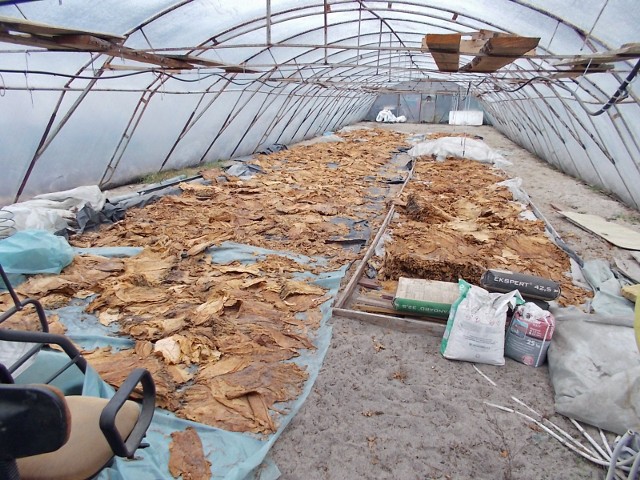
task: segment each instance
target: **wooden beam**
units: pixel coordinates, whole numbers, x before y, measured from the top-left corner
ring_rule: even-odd
[[[332,312],[334,316],[357,320],[402,332],[407,333],[427,334],[436,337],[442,337],[445,329],[445,324],[440,323],[436,323],[426,320],[407,318],[400,318],[387,315],[357,311],[339,308],[333,308]]]
[[[175,55],[163,55],[166,57],[182,61],[187,63],[205,66],[215,68],[219,68],[231,73],[264,73],[257,70],[250,69],[242,65],[227,64],[227,63],[210,60],[206,58],[189,55]]]
[[[505,36],[497,36],[489,39],[484,46],[481,51],[484,56],[477,56],[469,63],[460,69],[459,71],[479,73],[492,73],[512,62],[531,50],[536,48],[541,38],[533,37]]]
[[[434,59],[440,71],[447,72],[457,72],[459,67],[461,34],[426,34],[425,40],[430,53]]]
[[[388,212],[386,217],[376,236],[370,245],[363,258],[358,265],[355,271],[351,277],[342,294],[337,301],[335,305],[339,308],[343,306],[354,291],[358,284],[359,280],[365,269],[369,260],[375,251],[375,248],[392,219],[395,212],[395,207],[393,204]]]
[[[108,55],[147,64],[157,65],[165,69],[176,70],[189,70],[195,68],[195,64],[221,69],[231,73],[262,73],[257,70],[249,69],[241,65],[227,64],[189,55],[176,55],[151,53],[126,47],[101,38],[86,34],[66,34],[54,36],[41,36],[23,33],[15,34],[0,32],[0,41],[9,43],[32,46],[54,51],[75,51],[98,52]]]
[[[584,55],[580,55],[559,61],[554,63],[554,66],[574,66],[582,65],[585,67],[589,65],[593,66],[600,65],[607,62],[614,62],[625,61],[631,59],[640,58],[640,43],[632,43],[630,44],[625,44],[619,49],[607,51]]]
[[[594,73],[601,73],[609,71],[613,69],[615,65],[609,64],[604,64],[590,65],[587,69],[585,65],[577,64],[579,65],[571,65],[569,69],[559,71],[551,75],[550,78],[554,79],[563,78],[576,78],[583,75]]]
[[[373,256],[376,247],[394,216],[395,210],[395,205],[391,205],[386,217],[377,233],[355,271],[351,277],[343,292],[335,303],[335,308],[342,308],[355,290],[371,256]],[[412,168],[396,196],[398,198],[412,177],[414,173],[417,160],[414,158]]]
[[[473,39],[469,40],[463,39],[460,42],[460,55],[474,55],[479,53],[486,42],[486,40]]]
[[[100,52],[107,52],[115,46],[112,42],[87,34],[65,34],[51,37],[51,40],[58,45],[66,47],[70,49],[77,50]]]
[[[107,33],[84,30],[73,29],[16,18],[0,16],[0,30],[9,32],[10,31],[25,33],[44,36],[71,35],[86,34],[106,40],[120,42],[125,40],[125,37],[118,35]]]
[[[498,37],[504,37],[513,36],[513,34],[501,32],[485,29],[480,29],[480,30],[466,34],[470,36],[472,40],[480,40],[485,41],[491,38]]]

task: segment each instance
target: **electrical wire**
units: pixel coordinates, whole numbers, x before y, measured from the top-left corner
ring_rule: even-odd
[[[629,74],[621,84],[616,91],[599,110],[595,111],[589,110],[586,105],[579,96],[566,85],[559,81],[543,76],[535,76],[530,78],[526,82],[514,89],[505,89],[498,87],[494,92],[514,93],[524,88],[535,81],[541,81],[555,85],[569,92],[580,104],[589,116],[598,116],[604,113],[621,99],[625,99],[627,92],[627,87],[636,76],[640,70],[640,61],[639,59]]]
[[[640,59],[636,64],[632,70],[619,87],[614,94],[604,106],[596,112],[592,113],[590,112],[586,112],[593,116],[597,116],[603,113],[616,103],[621,96],[627,93],[627,88],[631,81],[633,80],[640,70]]]
[[[159,69],[149,69],[126,73],[104,76],[75,75],[49,71],[35,70],[0,69],[0,74],[23,74],[43,75],[81,80],[106,80],[126,78],[150,73],[166,76],[177,81],[185,83],[196,83],[211,77],[217,77],[237,86],[247,86],[257,82],[273,89],[273,84],[286,79],[255,79],[244,81],[238,81],[223,74],[213,72],[195,79],[190,79],[171,74]],[[499,92],[514,93],[537,81],[553,84],[569,92],[581,105],[589,116],[601,115],[618,102],[621,98],[625,98],[628,86],[637,75],[640,70],[640,59],[616,91],[600,109],[594,112],[588,109],[580,97],[563,83],[545,76],[537,75],[530,78],[524,83],[513,89],[505,89],[498,86],[494,89],[483,93],[495,93]],[[488,79],[496,80],[488,76],[475,84],[469,83],[467,90],[467,96],[472,85],[477,88]]]
[[[43,75],[82,80],[106,80],[126,78],[149,73],[164,75],[175,80],[186,83],[196,83],[211,77],[218,77],[238,86],[246,86],[256,82],[261,83],[265,85],[269,82],[279,82],[275,79],[271,80],[252,79],[245,82],[241,82],[231,79],[227,75],[216,73],[210,73],[204,76],[199,77],[196,79],[188,79],[177,76],[158,69],[149,69],[126,73],[106,76],[96,76],[65,74],[66,73],[38,70],[28,70],[0,69],[0,73],[15,74],[26,74]]]

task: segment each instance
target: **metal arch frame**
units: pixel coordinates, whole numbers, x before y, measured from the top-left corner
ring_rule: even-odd
[[[236,109],[237,105],[237,102],[236,105],[232,110],[232,111],[220,130],[214,139],[211,143],[209,147],[201,158],[199,163],[203,163],[204,159],[222,133],[225,131],[237,116],[240,112]],[[160,168],[161,171],[168,161],[171,153],[175,150],[178,142],[184,137],[186,125],[185,126],[179,137],[174,144],[169,153],[165,158]],[[132,133],[128,134],[125,133],[127,139],[126,144],[131,139]],[[254,120],[249,126],[250,129],[255,123],[255,122],[261,115],[259,114],[257,118],[254,118]],[[359,68],[363,69],[368,68],[373,68],[365,65],[360,65]],[[113,166],[112,173],[118,167],[119,159],[114,168]],[[245,104],[259,92],[255,90],[255,92]],[[224,86],[223,89],[218,92],[218,97],[224,90]],[[331,55],[337,55],[342,52],[335,52]],[[323,70],[329,70],[333,67],[328,67]],[[266,105],[267,108],[273,101]],[[212,105],[213,102],[211,102],[207,108]],[[268,96],[272,93],[270,92],[266,94]],[[111,168],[111,164],[109,164],[108,168]],[[270,73],[271,72],[266,72],[265,75]],[[234,152],[237,150],[238,144]],[[305,53],[299,55],[305,55]],[[135,125],[137,126],[138,121]],[[265,106],[263,103],[263,107]],[[233,113],[235,110],[235,114]],[[108,181],[109,179],[105,180]],[[145,106],[146,109],[146,103]]]
[[[555,121],[560,122],[565,131],[571,135],[576,143],[582,147],[585,156],[591,165],[592,170],[599,179],[602,186],[606,186],[597,168],[593,163],[592,159],[588,153],[587,146],[579,136],[574,124],[572,129],[551,104],[541,97],[539,98],[555,119]],[[566,156],[572,164],[576,173],[581,170],[574,161],[573,157],[575,153],[569,150],[564,139],[555,125],[542,112],[536,102],[529,102],[528,105],[532,110],[537,112],[547,123],[558,137],[566,150]],[[602,153],[606,157],[610,155],[596,139],[591,136],[587,128],[582,124],[580,120],[574,117],[574,118]],[[567,117],[572,124],[571,116],[575,115],[570,106],[565,103],[562,98],[555,98],[570,112],[567,112]],[[506,114],[503,118],[510,118],[512,121],[521,122],[524,117],[511,114]],[[518,102],[504,102],[507,104],[502,107],[509,109],[513,107],[522,110]],[[623,179],[623,184],[632,202],[636,202],[633,194]],[[487,104],[489,109],[496,108],[496,103]],[[549,147],[547,151],[549,153],[555,152],[554,147]],[[515,137],[519,137],[519,135],[511,133]],[[623,177],[618,171],[618,176]],[[567,169],[560,167],[562,171]],[[539,93],[536,88],[537,95]]]
[[[25,185],[32,170],[38,158],[44,151],[63,127],[68,119],[73,113],[95,84],[95,80],[87,86],[82,94],[67,112],[67,113],[52,131],[51,129],[64,95],[64,91],[62,94],[47,127],[30,165],[28,171],[23,180],[20,191],[17,196],[19,196]],[[569,26],[579,34],[584,34],[585,32],[566,21],[557,17],[549,12],[543,11],[536,7],[527,4],[519,0],[507,0],[516,4],[535,11],[540,14],[558,21],[565,25]],[[147,21],[141,23],[131,32],[139,30],[153,21],[171,12],[176,10],[185,5],[194,1],[195,0],[186,0],[188,1],[178,2],[146,20]],[[397,4],[403,4],[416,6],[431,10],[454,12],[453,10],[419,4],[415,2],[401,1],[393,1]],[[463,14],[463,17],[472,19],[482,24],[492,25],[491,24],[478,18]],[[317,5],[311,5],[297,9],[291,9],[291,11],[300,11],[309,8],[315,8]],[[332,65],[327,68],[328,72],[333,68],[342,68],[337,65]],[[396,58],[402,58],[398,55],[395,56],[389,55],[389,60]],[[315,49],[310,49],[305,53],[299,55],[305,55],[315,50]],[[416,12],[406,12],[415,15],[424,15]],[[556,93],[556,97],[562,102],[562,97]],[[362,0],[357,0],[361,7],[364,2]],[[142,115],[142,113],[139,114],[138,120],[135,125],[139,122]],[[598,88],[597,84],[590,82],[595,88]],[[342,3],[349,3],[344,1],[342,2],[333,2],[337,4]],[[123,135],[123,136],[127,134],[128,126]],[[86,66],[79,71],[85,70],[88,67]],[[447,28],[438,25],[437,28]],[[394,12],[399,12],[399,10],[395,8]],[[445,19],[438,19],[447,22],[449,22]],[[570,129],[566,124],[564,128]],[[263,49],[261,53],[269,49]],[[455,22],[456,24],[460,24],[462,22]],[[373,3],[380,3],[379,0]],[[624,115],[621,116],[624,122]],[[150,93],[150,98],[154,93]],[[618,130],[618,134],[622,137],[622,136]],[[417,22],[420,23],[427,23],[425,22]],[[73,80],[67,83],[70,84]],[[343,39],[339,41],[345,41]],[[101,69],[101,75],[103,70]],[[547,102],[543,98],[543,101]],[[141,112],[144,112],[143,108]],[[131,126],[131,120],[129,124]],[[346,10],[341,10],[342,12]],[[621,139],[621,141],[625,141]],[[326,50],[326,43],[325,48]]]
[[[567,26],[584,38],[586,32],[575,25],[549,12],[544,11],[539,8],[526,4],[519,0],[508,0],[518,5],[532,10],[541,15],[546,16],[554,20]],[[439,7],[427,6],[413,2],[399,0],[395,3],[410,5],[438,11],[446,11],[450,13],[454,13],[453,9],[444,9]],[[463,16],[479,23],[483,23],[491,26],[495,28],[497,26],[484,20],[464,14]],[[287,13],[293,11],[299,11],[312,8],[318,8],[318,5],[310,5],[297,9],[290,9],[281,13]],[[423,15],[417,12],[394,9],[394,12],[405,13],[418,16]],[[290,17],[281,21],[288,21],[305,16],[317,15],[317,12],[309,15],[303,15],[296,17]],[[238,36],[254,30],[247,30],[237,34]],[[449,23],[454,23],[440,17],[439,20]],[[436,26],[440,28],[447,28],[437,25],[429,24],[432,26]],[[334,2],[335,4],[348,3],[347,2]],[[361,6],[364,0],[358,0]],[[340,10],[340,12],[346,12],[352,10]],[[217,39],[226,32],[216,36]],[[600,45],[605,45],[604,42],[599,41]],[[456,24],[463,24],[463,22],[457,21]],[[316,30],[318,28],[307,31],[306,33]],[[236,37],[229,37],[226,41]],[[591,84],[597,88],[596,83]],[[260,54],[269,48],[262,50]],[[428,22],[417,22],[426,24]],[[310,48],[309,52],[314,50]],[[401,20],[406,22],[409,20]],[[248,22],[244,25],[252,23]],[[261,26],[256,28],[262,28]]]
[[[616,161],[606,147],[606,143],[602,137],[599,130],[595,125],[594,118],[588,114],[586,117],[593,128],[588,128],[578,116],[574,107],[568,104],[566,100],[575,100],[561,95],[553,84],[549,88],[556,93],[556,97],[563,105],[570,116],[574,118],[577,123],[603,154],[614,166],[631,199],[635,198],[627,182],[625,177],[618,169]],[[610,112],[608,117],[620,140],[628,154],[629,158],[634,158],[632,153],[620,130],[613,120],[613,116]],[[628,134],[632,140],[637,151],[640,151],[640,147],[637,140],[632,136],[629,127],[624,118],[624,116],[620,115]],[[600,180],[602,186],[606,186],[606,182],[600,176],[596,167],[592,164],[593,168]],[[538,92],[538,87],[533,86],[535,92],[542,99],[542,95]],[[604,94],[598,85],[594,83],[593,85],[599,92]],[[633,162],[637,172],[640,174],[640,166]],[[585,109],[581,106],[583,113]]]
[[[151,98],[167,79],[163,79],[153,90],[147,90],[142,96],[117,146],[112,157],[107,166],[100,182],[101,186],[108,184],[121,160],[125,150],[131,139],[141,119],[143,114],[147,107]],[[233,110],[236,110],[237,102],[232,111],[225,121],[222,127],[201,158],[199,163],[202,163],[217,140],[238,115],[239,111],[231,116]],[[161,165],[160,170],[162,170],[170,158],[170,154],[174,151],[178,143],[185,135],[181,135],[177,140]],[[138,111],[140,112],[137,119],[134,122],[134,117]],[[247,102],[256,95],[258,91],[256,90]],[[166,10],[169,12],[175,10],[175,8],[171,8]],[[342,52],[335,52],[331,55],[337,55]],[[149,89],[157,81],[155,81],[147,88]],[[150,99],[145,101],[145,95]],[[225,85],[220,93],[224,92]],[[198,50],[196,46],[192,51]],[[263,49],[262,53],[269,49]],[[299,55],[305,55],[309,52],[307,52]],[[141,108],[139,108],[141,104],[145,105]],[[255,118],[251,125],[255,124]],[[182,4],[191,3],[189,2],[183,2]],[[275,97],[269,104],[275,100]],[[237,150],[238,144],[234,152]]]

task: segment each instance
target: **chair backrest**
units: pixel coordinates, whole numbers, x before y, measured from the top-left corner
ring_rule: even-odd
[[[15,377],[25,370],[34,362],[35,358],[41,347],[41,344],[36,344],[21,342],[0,341],[0,362],[4,363],[8,371]],[[40,303],[36,300],[28,298],[23,301],[19,298],[9,280],[1,264],[0,266],[0,277],[10,296],[13,302],[12,306],[0,315],[0,328],[4,328],[9,319],[29,306],[33,307],[37,315],[40,331],[45,332],[49,331],[47,318],[44,309]]]
[[[76,365],[81,373],[85,373],[87,364],[85,360],[77,349],[69,339],[61,335],[52,335],[48,333],[49,329],[46,314],[39,300],[29,298],[22,300],[17,295],[1,265],[0,266],[0,277],[4,283],[13,301],[13,305],[0,315],[0,363],[4,363],[8,372],[17,380],[18,375],[34,362],[36,356],[44,345],[57,344],[67,355],[69,360],[48,374],[48,379],[38,379],[38,383],[50,383],[67,371],[71,366]],[[11,317],[24,310],[27,306],[33,306],[37,315],[40,331],[15,330],[5,327]]]

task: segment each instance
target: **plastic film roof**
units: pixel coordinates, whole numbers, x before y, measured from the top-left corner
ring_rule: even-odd
[[[463,93],[477,97],[494,125],[514,140],[562,170],[614,194],[633,207],[640,208],[640,127],[637,121],[639,86],[632,81],[615,102],[609,101],[635,67],[638,56],[616,59],[605,73],[592,73],[590,60],[574,78],[563,76],[557,63],[571,57],[618,49],[625,44],[640,41],[640,11],[635,0],[476,0],[380,1],[358,0],[245,0],[237,3],[224,0],[148,0],[144,2],[69,0],[0,2],[0,163],[4,172],[0,180],[1,203],[6,204],[38,194],[88,184],[111,187],[155,171],[173,169],[253,153],[275,143],[292,143],[363,119],[379,93],[405,90],[429,92],[432,84],[448,81]],[[460,33],[470,35],[481,30],[541,38],[534,55],[520,58],[493,73],[440,72],[431,53],[421,48],[425,34]],[[34,22],[67,29],[68,40],[81,43],[82,49],[51,48],[62,37],[40,36],[36,42],[24,29],[19,38],[6,25],[12,20],[30,25]],[[474,55],[461,55],[460,64],[468,63]],[[104,47],[106,41],[119,48]]]

